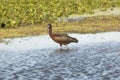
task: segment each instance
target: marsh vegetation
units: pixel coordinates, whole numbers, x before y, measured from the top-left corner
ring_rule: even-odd
[[[55,29],[55,32],[59,32],[61,33],[65,32],[80,33],[92,33],[108,31],[119,31],[120,17],[120,16],[100,16],[96,17],[88,18],[86,20],[79,22],[66,23],[62,22],[58,22],[58,18],[61,17],[67,17],[70,15],[80,15],[86,13],[92,14],[94,13],[94,9],[101,9],[99,10],[104,11],[108,8],[112,9],[111,10],[115,7],[119,7],[120,5],[120,1],[118,0],[76,0],[68,0],[70,1],[64,0],[31,0],[27,1],[23,0],[10,0],[12,1],[6,0],[0,0],[0,23],[1,24],[5,24],[4,27],[1,25],[0,32],[0,38],[16,37],[25,36],[29,36],[42,34],[46,34],[46,24],[48,23],[52,23]]]

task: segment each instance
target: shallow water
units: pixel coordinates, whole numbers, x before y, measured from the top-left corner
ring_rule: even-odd
[[[107,33],[89,34],[68,34],[78,39],[80,41],[76,44],[77,43],[72,43],[68,45],[69,49],[60,49],[59,45],[55,43],[50,39],[48,35],[39,36],[31,37],[18,38],[8,39],[4,39],[4,43],[0,43],[0,80],[119,80],[120,78],[120,32],[111,32]]]

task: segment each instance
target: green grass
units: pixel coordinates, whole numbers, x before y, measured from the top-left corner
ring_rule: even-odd
[[[73,14],[77,14],[79,15],[85,13],[93,13],[93,11],[94,9],[103,8],[103,12],[106,8],[119,7],[120,5],[120,0],[0,0],[0,24],[3,23],[5,23],[7,28],[11,28],[16,27],[28,25],[39,24],[46,22],[52,21],[52,22],[56,21],[58,17],[66,17]]]
[[[116,31],[120,31],[120,16],[99,16],[95,17],[87,18],[86,20],[79,22],[66,23],[64,22],[56,22],[52,23],[53,27],[53,32],[56,33],[91,33],[106,32]],[[3,38],[9,38],[18,37],[31,36],[43,34],[48,34],[47,30],[48,32],[46,25],[47,27],[47,23],[43,23],[41,24],[32,26],[28,26],[13,28],[0,29],[0,39]]]

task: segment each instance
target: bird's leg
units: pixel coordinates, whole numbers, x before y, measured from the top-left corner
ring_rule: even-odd
[[[62,51],[62,44],[60,44],[60,48]]]
[[[70,48],[66,45],[65,44],[65,49],[68,50]]]

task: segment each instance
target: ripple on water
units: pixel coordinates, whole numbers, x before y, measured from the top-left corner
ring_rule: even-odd
[[[0,80],[94,80],[101,79],[99,80],[110,79],[120,79],[119,74],[120,76],[120,56],[119,58],[120,52],[120,40],[114,34],[110,33],[110,34],[114,36],[114,38],[112,38],[108,37],[108,33],[105,33],[101,34],[88,34],[84,35],[80,34],[69,34],[79,39],[79,43],[77,44],[72,44],[68,45],[69,49],[60,49],[58,45],[51,40],[48,36],[49,35],[44,36],[40,36],[24,38],[17,38],[10,40],[10,43],[8,44],[1,43],[0,46]],[[120,34],[120,33],[116,33],[119,34]]]

